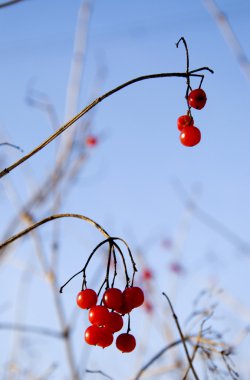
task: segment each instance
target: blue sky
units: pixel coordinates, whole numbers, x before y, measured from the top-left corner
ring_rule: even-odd
[[[246,307],[250,308],[248,292],[249,255],[243,255],[228,241],[197,218],[194,213],[187,219],[185,206],[179,198],[175,183],[180,183],[189,194],[193,194],[199,207],[228,227],[244,240],[249,242],[249,188],[250,184],[249,151],[250,132],[249,125],[249,82],[202,1],[129,0],[125,2],[95,0],[88,33],[87,59],[78,110],[82,108],[93,98],[132,78],[146,74],[165,72],[185,71],[185,52],[182,45],[177,50],[175,44],[182,35],[186,38],[189,48],[191,69],[209,65],[214,71],[214,75],[207,73],[203,85],[208,99],[206,107],[201,111],[193,111],[195,125],[201,129],[202,141],[198,146],[190,149],[180,145],[176,122],[178,117],[186,112],[185,95],[185,80],[181,78],[158,79],[141,82],[129,87],[105,100],[95,108],[93,132],[99,137],[100,143],[90,154],[82,172],[60,211],[81,213],[95,219],[113,235],[124,237],[133,249],[143,247],[144,259],[157,275],[157,290],[171,293],[177,281],[176,291],[173,296],[178,313],[184,318],[200,288],[212,282],[225,289]],[[21,146],[26,154],[48,136],[52,130],[49,121],[43,113],[27,105],[25,98],[30,84],[49,96],[57,112],[60,124],[64,122],[65,100],[79,1],[56,0],[52,1],[28,0],[17,5],[0,10],[0,53],[1,59],[0,82],[0,139]],[[60,278],[62,282],[79,268],[83,260],[81,245],[84,241],[84,249],[91,250],[100,237],[89,227],[65,220],[61,225],[63,237],[60,265]],[[12,181],[23,203],[48,170],[55,163],[54,142],[27,163],[18,168],[2,181]],[[221,1],[217,3],[226,13],[241,44],[249,58],[249,25],[250,5],[248,1]],[[32,245],[20,245],[3,270],[1,289],[8,282],[14,286],[9,290],[13,298],[17,297],[17,279],[21,274],[15,267],[15,260],[27,260],[33,268],[37,265],[32,258]],[[1,235],[5,232],[5,223],[13,218],[16,211],[2,187],[1,191]],[[168,263],[176,259],[181,260],[188,274],[177,280],[167,269]],[[27,320],[33,323],[56,324],[53,313],[35,315],[29,310]],[[117,366],[109,362],[110,352],[105,350],[104,359],[110,365],[102,369],[120,379],[119,366],[126,365],[128,359],[121,363],[117,355]],[[21,156],[21,152],[4,147],[0,154],[6,166]],[[246,322],[225,307],[229,328],[241,328]],[[181,247],[165,252],[160,242],[167,237]],[[71,285],[64,297],[66,307],[74,296],[77,286]],[[41,283],[36,279],[30,297],[30,309],[36,290],[41,297]],[[164,344],[158,336],[148,357]],[[38,219],[48,213],[47,209],[32,210]],[[11,309],[2,315],[2,320],[14,319]],[[188,228],[180,243],[183,223],[187,220]],[[91,360],[98,365],[99,356],[92,351]],[[51,232],[43,228],[45,243]],[[100,80],[96,77],[100,70],[106,74]],[[198,87],[198,81],[192,80],[193,88]],[[46,307],[44,298],[40,307]],[[144,317],[138,314],[137,322]],[[46,364],[48,358],[45,354],[43,359]]]

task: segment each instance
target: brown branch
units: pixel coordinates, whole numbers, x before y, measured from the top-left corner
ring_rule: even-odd
[[[9,7],[7,6],[15,5],[15,4],[20,2],[25,0],[11,0],[6,2],[5,2],[1,4],[0,3],[0,8]]]
[[[84,115],[97,105],[99,103],[108,97],[128,86],[141,81],[149,79],[161,78],[172,77],[179,77],[186,78],[189,76],[199,76],[198,74],[190,73],[168,73],[152,74],[138,77],[124,83],[120,85],[109,91],[103,95],[97,98],[91,103],[82,110],[47,139],[26,155],[21,158],[11,165],[0,172],[0,179],[6,175],[11,171],[34,155],[44,148],[72,125]],[[213,73],[211,69],[204,67],[203,70],[207,70]],[[194,72],[200,71],[202,69],[198,69],[193,71]]]
[[[5,241],[1,244],[0,245],[0,250],[21,237],[40,226],[46,223],[56,219],[68,217],[77,218],[86,221],[91,224],[99,230],[106,238],[110,237],[108,233],[97,223],[93,220],[83,215],[79,214],[74,214],[69,213],[65,214],[58,214],[50,216],[38,222],[33,224],[27,228],[18,233],[18,234],[14,235]]]
[[[185,338],[182,331],[178,320],[177,315],[176,315],[171,302],[169,298],[166,293],[163,292],[162,294],[164,295],[168,302],[174,319],[179,333],[181,338],[182,343],[187,357],[190,368],[191,369],[196,380],[199,380],[199,378],[194,368],[191,357],[190,356],[187,347]]]
[[[143,366],[137,374],[133,380],[139,380],[144,372],[157,360],[165,353],[172,348],[178,345],[183,343],[183,340],[181,339],[178,340],[173,342],[168,345],[158,352],[154,357],[150,359],[150,361]],[[188,336],[184,337],[185,342],[186,341],[187,341],[193,336]]]

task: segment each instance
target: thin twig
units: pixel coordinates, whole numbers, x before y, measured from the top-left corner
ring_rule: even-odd
[[[0,143],[0,146],[9,146],[18,150],[22,152],[23,152],[23,149],[16,145],[6,142],[2,143]]]
[[[108,233],[97,223],[93,220],[83,215],[79,214],[76,214],[66,213],[64,214],[56,214],[48,217],[38,222],[33,224],[24,230],[15,235],[14,235],[1,244],[0,245],[0,250],[6,246],[11,243],[35,229],[41,225],[54,220],[56,219],[68,217],[77,218],[86,221],[91,224],[99,230],[104,236],[108,238],[110,237]]]
[[[15,5],[15,4],[20,2],[25,0],[11,0],[6,2],[5,2],[1,4],[0,3],[0,8],[9,7],[7,6]]]
[[[111,380],[112,380],[114,379],[102,371],[100,370],[92,370],[86,369],[86,371],[84,372],[94,374],[99,374]]]
[[[165,292],[161,293],[165,296],[168,302],[174,319],[179,333],[181,338],[186,355],[191,369],[196,380],[199,380],[199,378],[195,370],[190,356],[188,351],[185,338],[183,334],[178,320],[177,315],[176,315],[171,302],[169,298]]]
[[[134,379],[132,380],[139,380],[143,373],[156,361],[164,354],[169,350],[174,347],[178,345],[183,343],[183,340],[181,339],[178,340],[173,342],[166,346],[157,353],[154,357],[150,359],[150,361],[145,364],[136,375]],[[185,336],[184,339],[186,341],[193,337],[191,336]]]
[[[197,76],[197,74],[189,73],[168,73],[152,74],[138,77],[128,81],[120,85],[109,91],[103,95],[97,98],[91,103],[82,110],[75,116],[65,124],[61,127],[53,134],[34,149],[11,165],[0,172],[0,179],[6,175],[18,166],[40,151],[55,139],[72,125],[84,115],[97,105],[99,103],[108,97],[128,86],[141,81],[149,79],[161,78],[172,77],[178,77],[187,78],[187,76]],[[207,70],[213,73],[212,69],[206,68],[202,69]],[[194,71],[196,72],[202,70],[198,69]]]
[[[250,243],[244,240],[236,233],[227,226],[210,214],[198,206],[197,202],[195,202],[190,196],[187,200],[189,208],[194,211],[194,215],[210,228],[216,232],[226,240],[236,247],[237,249],[246,254],[250,254]],[[181,201],[186,202],[186,198],[188,194],[180,182],[180,180],[174,184],[177,193],[181,200]]]

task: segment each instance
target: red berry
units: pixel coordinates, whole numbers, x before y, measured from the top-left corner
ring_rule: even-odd
[[[201,138],[201,133],[199,129],[194,126],[188,126],[183,129],[180,135],[180,140],[183,145],[190,147],[197,145],[200,142]]]
[[[110,288],[106,290],[103,296],[103,302],[106,307],[112,309],[116,309],[121,307],[122,303],[122,296],[123,298],[122,292],[120,289],[116,288]]]
[[[104,326],[108,320],[109,316],[109,312],[107,308],[106,307],[101,305],[99,305],[92,307],[89,311],[88,318],[89,316],[89,321],[94,325],[100,326]]]
[[[115,312],[111,312],[110,311],[108,320],[105,325],[105,326],[109,327],[112,333],[116,332],[122,329],[123,325],[123,319],[121,315]]]
[[[116,340],[116,347],[121,351],[124,353],[127,353],[133,351],[136,346],[136,341],[133,335],[127,333],[123,333],[118,336]]]
[[[78,306],[83,309],[88,309],[96,305],[97,301],[97,296],[96,292],[92,289],[86,289],[82,291],[81,291],[78,293],[76,301]]]
[[[187,115],[184,115],[180,116],[177,120],[177,126],[179,131],[182,131],[184,127],[189,126],[194,124],[194,121],[192,117],[186,114]]]
[[[132,307],[129,307],[131,306],[127,304],[123,296],[123,302],[120,308],[116,308],[115,311],[118,313],[122,314],[122,315],[130,313],[132,309]]]
[[[111,330],[107,327],[99,327],[99,336],[97,342],[97,346],[99,346],[103,348],[107,347],[111,345],[113,341],[113,335]]]
[[[205,105],[207,100],[206,95],[206,94],[202,89],[198,88],[190,92],[188,96],[188,102],[189,106],[199,110],[203,108]]]
[[[86,137],[86,141],[85,141],[87,146],[89,147],[93,147],[97,145],[98,141],[98,140],[95,136],[91,135],[90,135]]]
[[[144,294],[141,288],[137,287],[128,287],[130,288],[126,288],[123,293],[124,299],[124,301],[127,306],[133,308],[131,309],[138,307],[142,305],[144,301]]]
[[[99,339],[100,333],[100,329],[99,327],[95,325],[90,325],[85,331],[85,341],[90,345],[96,345]]]
[[[111,331],[108,327],[99,327],[96,325],[91,325],[86,329],[85,334],[85,341],[90,345],[96,345],[101,347],[104,348],[112,344],[113,340],[113,335]]]

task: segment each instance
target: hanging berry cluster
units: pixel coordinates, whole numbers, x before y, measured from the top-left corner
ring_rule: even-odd
[[[199,74],[194,75],[201,78],[199,88],[192,90],[190,82],[190,77],[191,76],[187,75],[187,83],[186,97],[188,109],[186,114],[181,116],[177,120],[177,125],[178,129],[181,133],[180,134],[180,139],[181,143],[185,146],[191,147],[196,145],[200,142],[201,138],[201,133],[199,129],[194,126],[194,120],[191,113],[191,108],[195,109],[200,110],[205,106],[207,99],[205,91],[201,87],[205,75]],[[186,42],[183,36],[176,45],[178,47],[181,40],[184,45],[186,50],[187,68],[187,74],[189,73],[189,54]]]
[[[144,294],[141,288],[134,285],[134,277],[137,270],[136,265],[131,252],[126,242],[123,239],[110,237],[97,245],[90,255],[83,269],[71,277],[60,289],[61,294],[63,289],[73,278],[81,273],[83,274],[82,289],[77,295],[76,300],[78,306],[82,309],[88,310],[88,319],[91,325],[86,328],[84,337],[86,343],[104,348],[110,346],[114,340],[114,334],[122,330],[124,323],[124,316],[127,316],[127,327],[126,332],[119,334],[116,338],[116,347],[125,354],[134,350],[136,346],[136,339],[130,332],[130,314],[132,310],[142,305],[144,301]],[[93,289],[87,287],[86,270],[91,259],[100,247],[107,243],[109,244],[109,249],[107,261],[106,276],[98,292]],[[123,291],[115,286],[115,281],[117,274],[117,252],[121,256],[126,280]],[[130,279],[124,254],[116,241],[122,241],[126,246],[133,270],[132,276],[132,280]],[[113,260],[113,268],[112,281],[110,285],[111,269],[111,261]],[[103,287],[106,290],[102,291]]]

